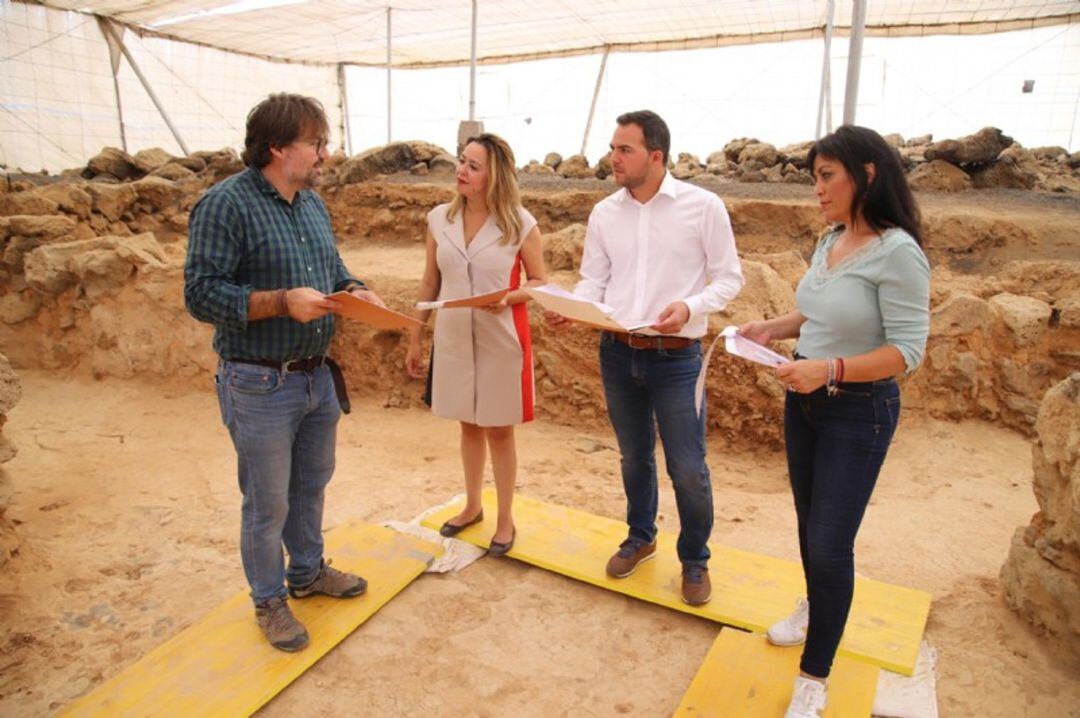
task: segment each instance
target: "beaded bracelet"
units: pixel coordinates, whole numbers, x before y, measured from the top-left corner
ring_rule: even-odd
[[[838,385],[836,370],[836,360],[832,359],[827,359],[827,368],[826,389],[828,396],[835,396],[838,391]]]

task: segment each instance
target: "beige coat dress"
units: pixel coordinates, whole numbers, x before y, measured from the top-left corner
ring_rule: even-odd
[[[530,421],[533,417],[533,366],[527,307],[522,303],[495,314],[478,309],[459,308],[438,310],[435,322],[431,394],[432,411],[438,416],[485,426],[507,426]],[[521,241],[500,245],[502,234],[491,215],[466,247],[462,212],[451,222],[447,221],[447,204],[436,207],[428,215],[428,226],[436,244],[436,258],[441,277],[439,300],[450,300],[522,286],[524,267],[519,253]],[[525,209],[519,207],[522,240],[538,223]]]

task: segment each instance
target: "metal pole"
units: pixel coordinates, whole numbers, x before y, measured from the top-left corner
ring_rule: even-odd
[[[471,37],[470,68],[469,121],[475,121],[475,95],[476,73],[477,43],[477,25],[478,9],[477,0],[472,0]]]
[[[815,139],[821,139],[822,116],[824,112],[828,113],[827,133],[832,131],[831,111],[831,43],[833,31],[834,7],[834,0],[827,1],[824,47],[824,52],[820,93],[816,120]]]
[[[387,117],[387,141],[389,144],[392,140],[392,96],[391,92],[392,70],[392,52],[391,41],[392,37],[391,26],[391,15],[392,9],[388,6],[386,9],[386,67],[387,89],[386,107]]]
[[[853,124],[855,121],[864,32],[866,15],[866,0],[853,0],[852,24],[849,45],[848,65],[843,120],[844,124]]]
[[[345,64],[340,62],[337,66],[337,76],[339,95],[339,101],[342,120],[341,125],[341,145],[344,151],[347,156],[352,154],[351,141],[351,135],[347,89],[346,74]]]
[[[184,154],[190,154],[189,149],[172,122],[165,109],[123,42],[116,34],[110,23],[106,20],[102,25],[103,30],[118,47],[128,62],[171,132]]]
[[[585,156],[587,142],[590,132],[596,105],[601,87],[610,50],[610,45],[606,45],[603,53],[591,103],[587,121],[585,128],[580,154]]]
[[[118,83],[118,73],[120,58],[121,56],[118,48],[110,39],[104,28],[106,20],[100,16],[96,16],[99,27],[105,39],[109,49],[113,81],[117,110],[117,116],[122,149],[125,153],[129,151],[126,140],[126,133],[124,125],[120,90]]]

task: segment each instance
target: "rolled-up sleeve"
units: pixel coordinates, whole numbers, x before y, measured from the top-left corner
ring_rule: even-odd
[[[701,291],[684,299],[690,311],[690,319],[721,310],[737,296],[744,284],[740,261],[738,257],[731,222],[723,203],[718,197],[712,196],[704,208],[701,232],[705,259],[706,285]]]
[[[902,353],[908,374],[917,368],[923,357],[929,331],[930,266],[924,254],[914,241],[906,241],[893,249],[884,265],[878,289],[878,301],[884,329],[886,343],[894,346]]]
[[[242,255],[242,218],[240,212],[231,199],[223,194],[208,194],[198,202],[191,214],[185,270],[184,298],[187,309],[198,320],[240,332],[246,328],[248,319],[248,297],[253,287],[236,283],[235,277]]]

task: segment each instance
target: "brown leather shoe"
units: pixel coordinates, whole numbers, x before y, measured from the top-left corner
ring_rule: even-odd
[[[656,549],[656,541],[646,544],[637,539],[627,539],[621,544],[619,549],[609,560],[606,566],[606,573],[613,578],[624,578],[632,574],[640,563],[654,557]]]
[[[699,606],[708,602],[711,597],[711,583],[707,567],[696,564],[684,564],[682,574],[682,601],[691,606]]]

